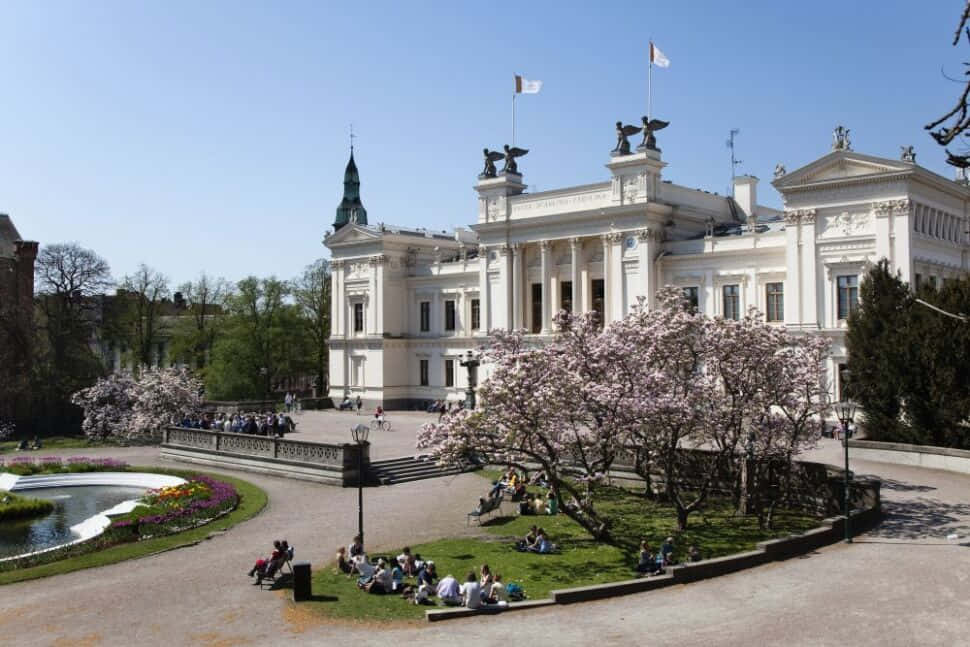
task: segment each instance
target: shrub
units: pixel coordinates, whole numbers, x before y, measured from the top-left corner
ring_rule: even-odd
[[[49,514],[54,508],[54,504],[48,500],[23,497],[1,490],[0,491],[0,521],[4,521],[16,519],[21,519]]]

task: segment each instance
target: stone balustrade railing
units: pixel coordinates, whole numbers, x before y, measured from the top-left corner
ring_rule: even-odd
[[[343,485],[356,484],[358,476],[359,454],[363,452],[364,475],[369,470],[369,445],[343,444],[339,445],[289,440],[281,438],[177,427],[166,427],[163,432],[162,457],[211,465],[217,465]]]

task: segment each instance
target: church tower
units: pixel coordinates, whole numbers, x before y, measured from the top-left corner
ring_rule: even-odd
[[[360,183],[358,170],[356,166],[353,154],[353,147],[344,175],[344,193],[342,201],[336,210],[336,217],[334,223],[335,232],[348,223],[367,225],[367,213],[360,199]]]

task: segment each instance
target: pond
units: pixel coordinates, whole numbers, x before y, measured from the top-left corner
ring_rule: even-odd
[[[122,502],[140,498],[148,488],[131,486],[88,485],[84,486],[55,487],[21,490],[16,494],[29,497],[52,500],[56,508],[46,516],[23,520],[0,521],[0,559],[45,549],[68,543],[80,537],[71,531],[71,527],[111,508]]]

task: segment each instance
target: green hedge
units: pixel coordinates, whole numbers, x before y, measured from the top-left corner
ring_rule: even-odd
[[[48,514],[54,509],[54,505],[50,500],[29,498],[20,496],[1,490],[0,491],[0,521],[19,519],[41,516]]]

